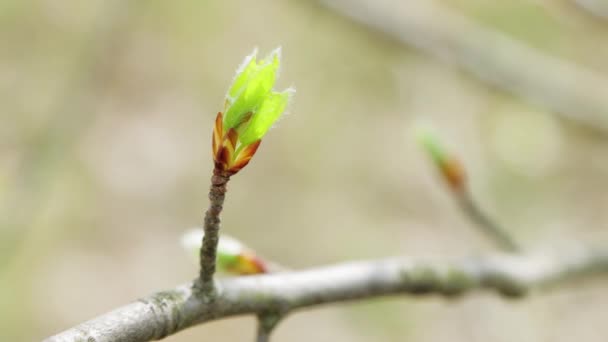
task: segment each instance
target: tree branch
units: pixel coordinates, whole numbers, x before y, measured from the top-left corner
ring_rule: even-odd
[[[608,132],[608,95],[608,80],[589,69],[544,53],[502,33],[480,25],[434,1],[414,1],[380,0],[372,2],[361,0],[319,0],[323,4],[363,25],[376,29],[401,42],[455,64],[482,80],[536,103],[543,105],[567,118],[592,128]]]
[[[211,184],[208,197],[210,201],[209,207],[205,214],[204,225],[204,235],[200,251],[200,285],[203,292],[208,292],[212,287],[212,281],[216,268],[216,260],[217,248],[219,240],[220,217],[227,190],[227,184],[230,178],[230,174],[215,167],[213,173],[211,180]]]
[[[85,341],[90,342],[133,342],[157,340],[194,325],[221,318],[239,315],[279,312],[283,315],[294,310],[318,305],[390,295],[402,294],[421,295],[434,294],[449,297],[481,289],[490,289],[513,298],[520,297],[535,289],[585,276],[608,274],[608,250],[592,250],[584,247],[566,251],[528,255],[513,255],[499,254],[453,261],[429,260],[418,260],[403,258],[356,262],[302,271],[218,280],[217,296],[211,297],[196,296],[190,283],[172,290],[157,293],[117,309],[45,340],[51,342]]]
[[[579,6],[584,10],[593,15],[601,19],[608,19],[608,3],[604,0],[574,0],[574,3]]]
[[[258,323],[257,330],[256,342],[266,342],[270,341],[270,336],[272,332],[281,320],[283,316],[283,314],[276,312],[264,312],[257,315],[257,319]]]
[[[507,252],[516,252],[520,251],[520,248],[509,232],[484,212],[478,205],[473,198],[469,189],[463,189],[463,191],[455,193],[456,199],[457,202],[464,214],[470,219],[481,232],[493,241],[496,246]]]

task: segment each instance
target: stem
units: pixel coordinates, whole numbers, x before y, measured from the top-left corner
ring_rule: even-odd
[[[473,199],[470,193],[466,190],[457,194],[457,199],[462,209],[471,220],[499,247],[506,252],[518,252],[520,249],[518,245],[507,231],[480,209]]]
[[[257,333],[256,342],[269,342],[270,340],[270,332],[263,330],[258,324],[258,329]]]
[[[108,342],[141,342],[160,339],[192,326],[221,318],[247,314],[257,315],[275,313],[281,318],[288,312],[320,305],[391,295],[439,295],[447,298],[483,290],[495,290],[513,300],[537,290],[548,290],[561,283],[568,283],[581,278],[608,274],[608,250],[573,244],[571,248],[548,251],[540,251],[527,255],[501,254],[481,256],[456,260],[431,260],[404,258],[356,262],[313,269],[282,273],[221,279],[218,283],[222,289],[210,303],[194,293],[196,286],[189,284],[143,298],[44,340],[46,342],[68,342],[85,341]],[[263,332],[259,339],[267,338],[268,334]],[[565,291],[576,291],[572,286]]]
[[[257,329],[257,333],[256,342],[270,342],[270,335],[283,316],[277,313],[268,312],[264,312],[257,315],[257,323],[258,321]]]
[[[209,292],[213,288],[212,281],[216,268],[216,252],[219,239],[220,217],[227,189],[227,184],[232,173],[219,169],[216,167],[213,172],[209,194],[210,204],[205,214],[204,225],[204,235],[200,252],[200,272],[199,279],[203,292]]]

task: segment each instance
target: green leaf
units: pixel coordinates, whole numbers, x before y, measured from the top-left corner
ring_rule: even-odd
[[[258,108],[264,101],[274,85],[280,62],[280,51],[278,48],[256,65],[253,57],[249,62],[236,77],[233,85],[229,91],[229,95],[234,99],[229,104],[224,117],[224,130],[234,128],[242,124],[247,113],[255,113]]]
[[[252,118],[248,125],[239,136],[240,141],[242,145],[248,145],[262,138],[266,133],[278,119],[284,111],[290,98],[295,91],[292,89],[287,89],[281,93],[271,92],[260,105],[256,113]]]
[[[256,59],[257,55],[257,48],[248,56],[247,56],[241,65],[238,69],[232,85],[230,88],[226,97],[230,104],[232,104],[237,95],[241,92],[244,86],[253,73],[257,70],[258,66]]]

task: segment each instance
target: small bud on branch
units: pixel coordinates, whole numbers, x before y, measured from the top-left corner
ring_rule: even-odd
[[[257,61],[257,50],[247,57],[238,69],[235,78],[226,95],[224,111],[217,114],[212,136],[212,148],[214,167],[209,194],[210,204],[205,214],[204,229],[200,251],[200,272],[198,286],[199,292],[208,295],[214,295],[212,280],[216,265],[242,273],[259,273],[267,270],[252,253],[244,252],[235,257],[222,256],[216,257],[219,240],[220,218],[229,179],[247,165],[256,152],[263,137],[284,111],[294,90],[290,88],[281,92],[272,91],[280,64],[280,47],[260,61]]]
[[[491,218],[482,211],[475,202],[468,188],[464,168],[460,161],[455,156],[450,154],[445,150],[431,130],[427,128],[418,128],[416,136],[418,140],[428,153],[441,173],[455,195],[456,200],[464,212],[476,225],[485,234],[492,239],[495,244],[505,251],[514,252],[519,250],[518,245],[507,231]]]
[[[462,192],[466,186],[466,174],[463,165],[457,157],[448,153],[441,144],[437,138],[430,129],[420,128],[417,131],[417,137],[418,141],[430,156],[452,190]]]
[[[261,61],[257,61],[257,50],[247,57],[239,69],[235,78],[226,96],[224,114],[220,112],[217,116],[214,128],[212,145],[215,165],[219,169],[234,174],[247,165],[257,150],[262,138],[283,113],[295,89],[291,88],[278,92],[272,90],[280,64],[280,47]]]
[[[242,275],[246,275],[268,273],[268,267],[267,262],[257,255],[257,253],[246,246],[238,240],[228,235],[222,235],[219,239],[217,250],[217,267],[219,271],[231,274]],[[181,243],[183,248],[189,253],[196,255],[201,246],[201,242],[204,236],[204,231],[199,228],[195,228],[188,231],[182,235]]]

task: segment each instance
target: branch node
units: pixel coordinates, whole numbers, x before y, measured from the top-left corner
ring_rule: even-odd
[[[256,342],[269,342],[271,333],[281,320],[285,316],[286,312],[272,311],[265,311],[257,314],[257,319],[258,325]]]
[[[208,304],[214,301],[218,296],[218,287],[217,282],[213,279],[209,281],[202,281],[200,277],[193,281],[192,288],[192,293],[200,300],[204,303]]]
[[[225,317],[247,314],[258,315],[258,342],[268,342],[272,331],[280,321],[289,311],[319,305],[395,294],[435,294],[449,297],[476,290],[494,290],[509,298],[516,299],[536,289],[546,290],[548,284],[554,285],[586,276],[608,275],[608,250],[585,247],[574,250],[530,255],[516,255],[508,253],[473,257],[458,261],[434,260],[391,259],[375,261],[364,261],[303,271],[233,278],[218,280],[212,292],[201,292],[200,285],[205,283],[198,279],[194,285],[190,284],[159,293],[117,309],[49,338],[45,342],[81,341],[92,336],[99,342],[141,342],[155,340],[194,325]]]

